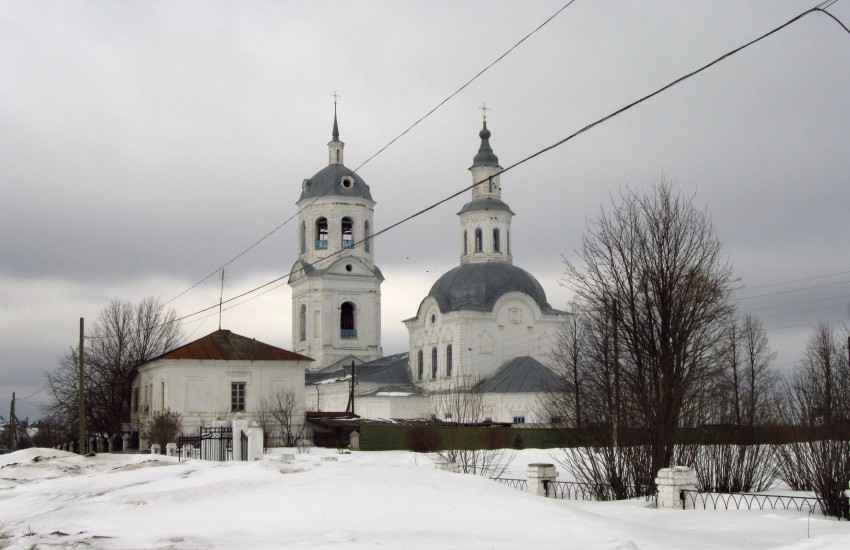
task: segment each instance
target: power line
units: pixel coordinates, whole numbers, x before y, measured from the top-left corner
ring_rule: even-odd
[[[850,271],[844,271],[840,272],[815,276],[781,282],[755,286],[742,286],[736,289],[737,290],[746,291],[774,287],[820,279],[841,275],[844,275],[850,273]]]
[[[792,289],[751,296],[737,298],[738,301],[741,301],[766,297],[788,294],[810,290],[848,284],[850,284],[850,281],[838,281],[840,282],[829,283],[796,289]]]
[[[785,28],[812,13],[821,12],[826,13],[824,8],[832,5],[836,0],[830,0],[805,11],[779,26],[753,40],[722,55],[714,60],[623,107],[587,125],[557,142],[538,151],[510,165],[494,175],[472,184],[398,221],[368,237],[354,243],[354,247],[367,240],[375,238],[441,205],[481,184],[485,183],[493,177],[507,172],[531,160],[564,144],[585,132],[617,116],[681,83]],[[232,302],[281,281],[286,278],[303,271],[303,267],[297,270],[293,269],[288,273],[233,297],[176,319],[175,321],[181,321],[208,311],[221,305]],[[321,262],[329,260],[348,249],[341,249],[326,257],[306,265],[312,267]],[[840,21],[842,27],[847,30]]]
[[[570,0],[536,28],[527,34],[520,40],[451,94],[444,99],[400,134],[394,138],[352,171],[356,174],[360,169],[409,132],[482,75],[488,70],[508,55],[525,41],[540,30],[558,15],[577,0]],[[204,282],[214,275],[234,262],[282,228],[301,213],[305,209],[329,192],[333,188],[329,188],[304,207],[300,209],[254,243],[221,266],[211,272],[199,281],[164,303],[170,303],[184,295]]]
[[[538,151],[510,165],[494,176],[503,174],[531,160],[564,144],[585,132],[617,116],[681,83],[787,27],[811,13],[824,12],[824,8],[832,5],[835,0],[830,0],[803,12],[781,25],[763,34],[757,38],[724,54],[710,62],[627,105],[587,125],[557,142]],[[485,178],[390,225],[370,237],[374,238],[401,225],[406,222],[421,215],[487,181],[491,178]],[[229,302],[266,287],[292,275],[295,271],[289,273],[225,301]],[[185,316],[181,320],[207,311],[217,306],[214,305]],[[330,258],[343,251],[341,250],[319,261]],[[364,239],[354,244],[362,243]]]

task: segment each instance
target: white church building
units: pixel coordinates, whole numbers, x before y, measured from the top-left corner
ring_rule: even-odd
[[[549,305],[543,287],[530,273],[514,265],[511,247],[511,220],[514,214],[502,199],[499,162],[490,145],[486,117],[479,135],[481,144],[470,169],[473,181],[470,200],[458,214],[460,221],[460,264],[440,277],[420,304],[415,316],[404,321],[409,334],[409,354],[383,359],[380,341],[380,286],[384,278],[374,263],[374,246],[370,238],[375,203],[365,182],[343,164],[343,149],[335,112],[328,166],[303,183],[299,206],[299,254],[288,283],[292,286],[292,334],[294,351],[315,359],[306,374],[306,410],[345,411],[350,405],[351,364],[355,362],[354,412],[368,418],[451,418],[440,397],[448,392],[471,391],[483,393],[482,421],[522,423],[550,422],[540,411],[540,394],[558,385],[558,379],[547,366],[558,326],[568,314]]]

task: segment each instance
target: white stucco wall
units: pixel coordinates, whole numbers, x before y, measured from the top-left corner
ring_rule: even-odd
[[[218,417],[232,419],[236,413],[231,410],[231,383],[245,382],[245,409],[242,417],[253,421],[260,399],[282,389],[293,389],[297,404],[304,404],[304,371],[308,362],[302,361],[278,361],[165,359],[142,365],[134,381],[133,397],[138,393],[140,404],[132,403],[132,421],[137,424],[148,419],[153,412],[168,409],[181,414],[183,423],[183,433],[194,433],[200,425],[209,425]],[[299,415],[303,416],[303,408],[299,407]]]

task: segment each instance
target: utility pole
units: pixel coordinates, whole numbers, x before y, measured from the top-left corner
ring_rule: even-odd
[[[9,425],[9,448],[12,452],[18,449],[16,447],[17,439],[16,435],[15,418],[15,394],[13,391],[12,397],[10,414]]]
[[[352,359],[351,366],[351,376],[349,386],[349,398],[348,403],[345,411],[354,414],[354,397],[355,375],[355,364]]]
[[[79,384],[78,389],[79,415],[79,435],[78,450],[79,454],[85,454],[86,445],[85,422],[85,409],[84,386],[84,318],[80,317],[79,336],[78,369]]]

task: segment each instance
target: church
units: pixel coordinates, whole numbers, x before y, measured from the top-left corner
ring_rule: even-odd
[[[413,316],[403,321],[409,333],[409,352],[384,358],[381,346],[381,288],[383,277],[375,262],[372,232],[375,203],[369,187],[361,177],[344,165],[344,144],[340,139],[335,105],[332,139],[328,144],[328,165],[302,184],[299,208],[298,255],[288,281],[292,289],[292,339],[294,352],[313,358],[305,377],[306,411],[352,411],[364,418],[429,419],[458,420],[446,395],[468,392],[480,396],[480,409],[473,420],[512,423],[548,423],[539,405],[541,394],[560,383],[548,366],[558,327],[568,314],[550,306],[544,290],[535,277],[512,262],[511,221],[514,213],[502,199],[500,163],[490,144],[491,133],[484,115],[479,147],[469,169],[472,179],[471,198],[459,212],[460,264],[437,279]]]

